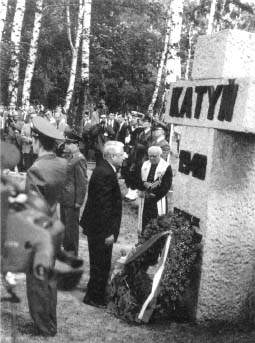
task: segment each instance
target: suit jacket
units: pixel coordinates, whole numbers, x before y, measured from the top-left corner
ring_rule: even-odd
[[[138,144],[143,145],[147,150],[150,145],[151,143],[151,136],[152,134],[151,129],[147,130],[143,129],[139,135],[138,138]]]
[[[107,124],[108,126],[112,128],[112,129],[113,130],[115,137],[117,133],[120,125],[118,121],[115,119],[112,120],[108,119]]]
[[[103,147],[106,141],[114,139],[114,132],[112,128],[110,126],[106,125],[97,124],[97,125],[92,126],[89,132],[91,139],[93,147],[95,150],[102,151],[103,149]]]
[[[84,228],[84,233],[90,238],[105,238],[114,235],[115,242],[118,236],[121,222],[122,206],[122,202],[120,188],[118,183],[117,176],[112,167],[105,159],[93,171],[89,184],[87,201],[81,220],[80,225]]]
[[[33,165],[29,168],[27,172],[26,187],[26,191],[34,191],[46,201],[49,207],[51,214],[55,213],[57,201],[59,201],[61,197],[62,191],[63,186],[65,182],[67,173],[67,162],[65,159],[58,157],[53,153],[48,154],[38,158]]]
[[[86,160],[82,154],[78,151],[68,162],[67,169],[67,176],[66,181],[63,187],[62,195],[61,200],[61,204],[66,207],[74,208],[76,204],[82,206],[86,194],[87,182],[87,164]]]
[[[116,134],[116,140],[117,140],[123,143],[124,145],[125,143],[125,139],[130,133],[130,129],[128,124],[124,122],[119,128]]]

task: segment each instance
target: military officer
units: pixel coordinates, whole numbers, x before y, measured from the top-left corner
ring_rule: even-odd
[[[26,191],[34,191],[47,202],[49,215],[56,218],[56,207],[66,178],[67,162],[65,159],[56,156],[54,151],[57,140],[64,140],[63,134],[58,130],[47,120],[41,117],[34,117],[32,121],[32,139],[33,151],[38,155],[37,159],[27,172]],[[29,309],[30,313],[35,325],[36,333],[45,336],[54,336],[57,332],[57,320],[56,316],[57,294],[56,279],[49,275],[45,275],[44,280],[40,280],[34,277],[32,266],[26,274],[27,282],[27,294]],[[54,261],[51,262],[54,266]]]
[[[67,174],[67,178],[64,186],[62,192],[60,212],[61,216],[61,220],[65,226],[65,233],[63,243],[64,249],[75,256],[78,256],[79,240],[79,221],[80,209],[83,204],[85,198],[87,186],[87,161],[80,151],[78,146],[80,138],[78,135],[73,132],[66,132],[66,140],[64,153],[66,156],[68,163]]]
[[[164,123],[156,122],[152,129],[152,141],[150,145],[151,146],[159,146],[162,150],[162,157],[166,162],[168,159],[168,158],[170,151],[170,147],[168,141],[167,143],[165,132],[167,129],[166,125]]]

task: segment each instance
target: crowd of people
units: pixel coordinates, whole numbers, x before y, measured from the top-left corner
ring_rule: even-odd
[[[90,262],[90,277],[84,299],[85,304],[104,308],[106,304],[106,287],[111,267],[112,247],[118,238],[122,213],[122,199],[118,179],[123,178],[129,190],[124,199],[126,201],[132,201],[139,196],[140,208],[141,232],[151,219],[167,212],[167,195],[172,183],[172,172],[169,162],[170,147],[166,137],[168,129],[163,123],[137,112],[132,112],[128,115],[99,113],[95,108],[93,112],[85,111],[78,130],[69,127],[61,106],[52,113],[41,108],[30,108],[26,113],[17,111],[9,112],[1,115],[2,120],[1,139],[14,144],[19,150],[22,157],[17,171],[27,171],[26,191],[36,193],[46,201],[51,218],[57,217],[57,204],[60,203],[60,218],[65,227],[62,248],[68,255],[78,259],[79,253],[79,224],[87,237]],[[37,333],[46,336],[54,336],[57,331],[57,290],[56,279],[50,273],[46,273],[44,280],[38,280],[30,268],[27,272],[27,293],[29,308]],[[89,182],[87,176],[87,160],[94,160],[96,165]],[[80,213],[87,192],[88,193],[84,211]],[[57,252],[54,258],[58,258]]]

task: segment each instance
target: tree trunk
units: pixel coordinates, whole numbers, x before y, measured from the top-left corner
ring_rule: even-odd
[[[65,102],[64,109],[67,113],[69,110],[73,95],[77,66],[78,54],[81,37],[82,32],[83,16],[85,8],[85,7],[82,0],[79,0],[78,22],[77,25],[75,43],[72,52],[72,61],[71,65],[69,83],[66,96]]]
[[[91,14],[91,0],[85,0],[85,9],[83,19],[82,40],[82,59],[81,74],[81,78],[83,82],[89,83],[89,66],[90,46],[90,34]]]
[[[1,0],[0,3],[0,41],[2,40],[2,36],[3,32],[6,19],[7,10],[8,6],[7,7],[8,1],[9,0]]]
[[[81,116],[84,110],[84,105],[88,104],[87,103],[88,94],[89,86],[89,68],[90,46],[90,36],[91,14],[91,0],[85,0],[85,9],[83,18],[82,39],[81,64],[81,83],[80,87],[79,100],[77,112],[77,123],[80,123]]]
[[[167,27],[166,32],[164,43],[163,52],[162,50],[161,58],[158,70],[156,82],[154,91],[151,102],[148,108],[148,112],[150,116],[153,116],[153,109],[157,99],[160,85],[162,77],[163,70],[166,59],[167,50],[170,38],[171,19],[170,12],[168,12],[168,15],[166,23],[167,24],[166,27]]]
[[[16,9],[14,17],[12,30],[11,37],[11,64],[9,74],[9,97],[10,101],[9,103],[10,107],[15,107],[17,103],[18,90],[19,74],[19,68],[20,62],[19,64],[20,45],[22,25],[24,16],[25,8],[25,4],[26,0],[17,0]]]
[[[166,93],[169,88],[171,83],[181,78],[181,62],[179,54],[180,48],[181,31],[182,27],[183,6],[184,0],[172,0],[170,3],[170,11],[171,25],[170,36],[166,58],[165,73],[166,74],[165,81],[165,89],[163,94],[162,101],[161,111],[163,111],[165,107],[165,101]]]
[[[26,69],[24,82],[23,89],[22,102],[22,104],[26,109],[29,105],[30,96],[31,90],[31,84],[35,65],[37,54],[38,43],[41,25],[42,13],[43,0],[36,0],[35,17],[34,22],[34,26],[32,36],[29,53]]]
[[[189,42],[188,53],[186,66],[185,75],[185,79],[188,80],[189,78],[191,66],[192,51],[193,33],[193,23],[191,22],[189,27],[188,38]]]
[[[208,35],[213,33],[214,25],[214,19],[216,8],[217,0],[212,0],[211,5],[210,12],[208,20],[208,24],[206,34]]]
[[[170,38],[169,42],[165,68],[166,74],[165,86],[167,90],[171,83],[181,78],[181,62],[179,54],[180,48],[181,31],[182,27],[183,5],[184,0],[172,0],[170,5],[171,17],[171,25]]]

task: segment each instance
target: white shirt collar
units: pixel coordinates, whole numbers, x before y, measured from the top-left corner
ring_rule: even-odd
[[[107,161],[110,165],[116,174],[117,171],[114,165],[112,164],[108,161]]]

